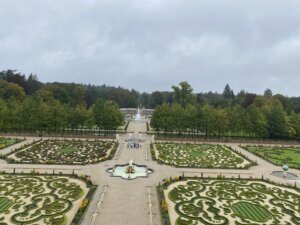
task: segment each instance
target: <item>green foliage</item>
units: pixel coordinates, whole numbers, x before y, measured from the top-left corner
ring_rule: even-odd
[[[174,182],[169,186],[165,186],[165,193],[169,193],[163,196],[176,205],[174,208],[168,208],[170,214],[177,214],[176,225],[198,224],[215,225],[241,224],[245,225],[264,224],[268,225],[275,224],[285,224],[288,220],[290,225],[300,225],[298,217],[297,218],[300,199],[300,191],[289,187],[285,187],[258,180],[245,180],[239,179],[235,180],[229,179],[196,179],[188,178],[178,183]],[[161,201],[165,200],[163,197]]]
[[[156,150],[157,155],[156,159],[164,163],[180,167],[187,167],[210,168],[248,168],[253,164],[243,157],[235,153],[229,148],[225,146],[221,145],[205,144],[186,144],[164,143],[153,144],[154,154]]]
[[[0,131],[10,131],[8,130],[29,132],[42,131],[70,131],[84,130],[97,127],[102,132],[115,131],[123,122],[124,118],[117,105],[110,101],[99,101],[88,110],[82,103],[73,107],[69,105],[65,105],[53,98],[51,94],[44,90],[42,90],[35,93],[34,96],[25,98],[22,102],[12,97],[6,101],[0,100]],[[101,103],[99,107],[99,102]]]
[[[114,154],[114,150],[117,144],[117,143],[106,141],[98,141],[68,140],[45,140],[33,144],[29,146],[25,146],[15,152],[9,154],[6,159],[10,162],[13,160],[12,162],[40,164],[89,164],[99,162],[110,158],[111,154]],[[15,157],[13,159],[12,155]]]
[[[244,219],[247,219],[258,222],[266,222],[272,217],[272,213],[267,209],[258,204],[254,204],[247,202],[238,202],[238,203],[232,206],[232,208],[235,214],[240,217]]]
[[[0,149],[5,148],[9,146],[13,145],[21,141],[22,141],[22,140],[15,138],[1,138],[0,136]]]
[[[25,97],[25,93],[23,89],[24,88],[22,88],[16,84],[12,83],[10,83],[4,80],[0,80],[0,98],[5,99],[14,98],[20,100],[24,99]]]
[[[186,108],[188,104],[193,104],[195,101],[195,95],[193,94],[193,90],[189,83],[186,81],[181,81],[178,86],[174,85],[172,86],[173,92],[174,90],[173,96],[174,102],[178,103],[184,108]]]
[[[60,225],[64,225],[68,222],[66,214],[74,207],[73,203],[81,198],[85,194],[82,188],[86,188],[84,183],[82,186],[70,178],[57,176],[17,175],[1,175],[0,178],[1,187],[0,200],[0,211],[1,215],[13,224],[37,224]]]
[[[119,110],[117,105],[111,101],[107,101],[105,102],[101,100],[98,100],[92,108],[94,119],[95,124],[97,125],[99,129],[110,130],[115,130],[120,126],[121,126],[124,120],[123,115]]]
[[[233,99],[234,97],[234,92],[233,91],[227,83],[226,85],[223,92],[223,97],[226,99]]]
[[[291,147],[270,146],[254,146],[248,145],[246,146],[242,146],[242,147],[258,156],[267,160],[279,166],[286,164],[290,167],[295,168],[300,168],[300,148],[291,146]]]
[[[5,213],[13,204],[13,202],[9,199],[5,197],[0,197],[0,213]]]
[[[295,138],[300,137],[300,115],[294,113],[289,116],[283,109],[278,100],[259,107],[254,104],[250,106],[246,109],[239,105],[235,105],[226,109],[216,108],[210,105],[189,105],[185,108],[176,103],[171,105],[164,104],[156,108],[152,115],[150,124],[153,129],[158,132],[168,134],[176,133],[180,135],[183,134],[192,136],[196,135],[215,136],[235,136],[265,138]]]

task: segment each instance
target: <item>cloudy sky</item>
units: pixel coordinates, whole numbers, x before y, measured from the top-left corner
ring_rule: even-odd
[[[300,0],[294,0],[98,0],[0,0],[0,70],[16,69],[26,74],[32,73],[37,74],[40,80],[44,82],[57,81],[115,85],[142,91],[169,90],[172,85],[184,80],[189,81],[196,92],[215,91],[221,92],[227,82],[236,92],[242,88],[250,92],[262,93],[268,87],[275,93],[280,93],[291,96],[300,95]]]

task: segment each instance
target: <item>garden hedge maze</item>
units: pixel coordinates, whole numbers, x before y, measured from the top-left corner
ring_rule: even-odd
[[[263,145],[257,146],[252,145],[249,145],[245,146],[241,146],[241,147],[258,156],[276,165],[281,166],[285,164],[287,164],[289,167],[294,168],[300,169],[300,147],[288,147],[268,146],[261,146]]]
[[[243,169],[248,168],[254,164],[254,163],[242,156],[235,152],[229,147],[223,145],[209,144],[190,144],[168,143],[156,143],[158,144],[153,144],[154,158],[163,163],[179,167],[186,167],[209,168],[238,168]]]
[[[300,225],[300,194],[299,189],[280,186],[266,182],[262,180],[247,180],[203,179],[189,179],[173,183],[164,188],[164,195],[168,204],[168,209],[172,225],[264,225]]]
[[[87,164],[99,162],[108,159],[112,157],[117,147],[117,143],[106,141],[97,141],[75,140],[44,140],[26,147],[8,155],[6,158],[7,161],[11,163],[20,163],[43,164]]]
[[[78,179],[61,176],[50,176],[28,175],[0,175],[0,225],[7,225],[12,224],[25,225],[30,224],[61,225],[70,224],[72,220],[89,190],[85,182]]]

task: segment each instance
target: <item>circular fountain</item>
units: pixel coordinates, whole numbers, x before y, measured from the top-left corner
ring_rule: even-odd
[[[289,168],[288,165],[283,165],[282,170],[283,171],[273,171],[272,174],[273,175],[277,177],[278,177],[289,180],[298,180],[298,176],[296,174],[290,173],[288,172]]]
[[[120,165],[115,165],[115,167],[111,168],[110,168],[106,171],[112,175],[110,176],[116,177],[120,177],[124,179],[130,180],[135,179],[139,177],[148,177],[149,174],[153,173],[153,170],[148,168],[144,165],[138,165],[133,163],[132,159],[131,159],[128,164]]]

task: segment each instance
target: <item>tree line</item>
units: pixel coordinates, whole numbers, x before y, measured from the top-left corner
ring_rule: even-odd
[[[174,95],[172,91],[155,91],[151,93],[141,93],[133,89],[131,90],[120,87],[112,87],[104,85],[79,84],[73,83],[62,83],[58,82],[50,83],[43,83],[38,80],[38,76],[34,74],[30,74],[27,76],[15,70],[7,70],[0,72],[0,98],[8,99],[12,95],[20,95],[20,88],[22,88],[25,96],[32,96],[36,91],[45,90],[49,92],[53,95],[54,99],[58,100],[63,104],[69,104],[75,107],[77,104],[83,104],[89,107],[95,103],[99,98],[105,100],[113,101],[117,103],[120,108],[135,108],[139,106],[151,109],[163,104],[174,104]],[[233,91],[227,84],[223,93],[209,92],[196,92],[194,95],[194,102],[203,105],[207,104],[217,108],[223,108],[232,107],[237,104],[238,104],[245,108],[253,104],[254,100],[260,97],[259,95],[241,90],[236,94]],[[279,94],[274,95],[270,89],[267,89],[262,97],[271,97],[280,101],[285,111],[289,114],[293,112],[300,113],[300,97],[290,97]],[[10,85],[9,90],[3,93],[3,83],[1,86],[1,82],[7,81]]]
[[[102,100],[98,99],[94,104],[89,107],[83,104],[78,104],[74,106],[67,104],[62,104],[59,100],[55,99],[51,93],[45,90],[40,90],[31,96],[20,95],[12,96],[7,99],[0,98],[0,132],[37,132],[41,133],[45,132],[66,133],[86,133],[97,132],[102,134],[114,131],[123,124],[123,115],[120,111],[118,106],[115,102]]]
[[[226,105],[220,104],[217,105],[205,103],[200,104],[196,100],[197,96],[193,92],[193,90],[187,82],[182,82],[177,86],[173,86],[173,103],[169,104],[165,103],[156,107],[151,119],[150,125],[156,131],[165,135],[169,135],[210,136],[220,137],[229,136],[237,136],[261,138],[300,138],[300,114],[292,110],[285,108],[282,102],[276,97],[272,95],[270,90],[267,90],[263,96],[255,96],[251,103],[245,107],[241,104],[237,102],[227,103],[234,100],[234,93],[227,84],[222,95],[223,101],[227,101]]]
[[[75,106],[79,104],[83,104],[89,107],[95,103],[99,99],[107,100],[116,102],[119,107],[130,108],[135,108],[138,106],[139,94],[136,90],[130,90],[120,87],[112,87],[104,85],[79,84],[73,83],[62,83],[58,82],[50,83],[43,83],[39,81],[37,75],[31,74],[27,76],[18,72],[14,70],[8,70],[0,72],[0,98],[8,99],[11,95],[11,90],[20,92],[20,90],[14,90],[22,88],[23,92],[18,94],[29,96],[34,94],[38,91],[44,90],[51,93],[53,96],[53,98],[59,101],[63,104],[69,104]],[[3,93],[7,84],[3,84],[3,82],[10,83],[8,84],[16,86],[14,87],[9,87],[9,91]]]

